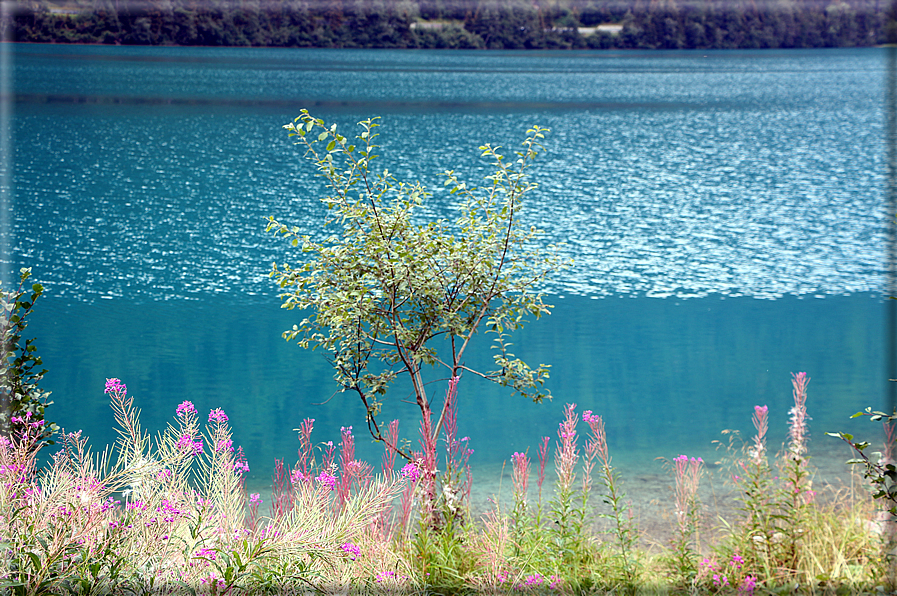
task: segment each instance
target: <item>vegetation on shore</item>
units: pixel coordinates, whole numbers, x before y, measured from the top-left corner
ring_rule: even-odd
[[[495,49],[693,49],[794,48],[871,46],[887,42],[892,5],[870,0],[554,0],[539,2],[524,0],[148,0],[121,2],[116,0],[29,0],[15,4],[6,16],[7,39],[25,42],[84,43],[147,45],[357,48]]]
[[[806,375],[796,374],[788,443],[777,456],[769,456],[766,445],[767,409],[755,407],[756,436],[746,446],[730,451],[724,470],[741,504],[735,517],[711,519],[699,496],[704,462],[682,455],[674,459],[669,503],[673,537],[667,545],[648,549],[623,492],[625,484],[611,463],[602,417],[568,403],[553,448],[549,436],[540,440],[537,456],[513,453],[513,507],[495,506],[481,518],[455,517],[443,500],[439,525],[426,506],[436,478],[425,462],[437,462],[441,483],[458,465],[445,432],[438,445],[422,440],[418,460],[397,470],[388,448],[378,475],[369,464],[355,459],[353,430],[344,427],[339,444],[312,442],[313,419],[306,419],[300,427],[298,459],[292,465],[276,462],[271,495],[248,494],[242,477],[249,466],[232,440],[228,414],[216,408],[202,417],[188,400],[178,404],[170,427],[153,438],[141,429],[136,406],[119,379],[107,379],[106,388],[119,428],[120,440],[112,447],[94,452],[80,433],[63,433],[58,452],[43,469],[36,462],[41,427],[27,425],[10,437],[0,437],[0,585],[9,595],[164,593],[227,594],[389,593],[404,594],[518,593],[537,594],[664,593],[746,595],[775,594],[862,594],[894,590],[894,523],[880,515],[867,491],[815,494],[807,448]],[[547,464],[554,459],[554,484],[545,482]],[[537,487],[529,483],[534,464]]]

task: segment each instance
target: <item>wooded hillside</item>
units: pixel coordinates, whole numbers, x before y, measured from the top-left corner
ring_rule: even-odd
[[[75,0],[63,1],[32,0],[18,3],[13,17],[6,15],[7,39],[29,42],[100,43],[110,44],[364,48],[475,48],[504,49],[637,48],[643,49],[784,48],[870,46],[887,42],[887,22],[894,22],[891,3],[877,0],[637,0],[626,2],[615,0],[183,0]]]

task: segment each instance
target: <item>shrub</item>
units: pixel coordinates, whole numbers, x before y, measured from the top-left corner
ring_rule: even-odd
[[[31,268],[21,268],[19,287],[11,291],[0,291],[0,324],[3,336],[2,357],[0,361],[0,435],[8,437],[17,432],[28,430],[27,434],[33,437],[38,430],[36,440],[52,444],[51,436],[59,430],[57,424],[45,421],[45,408],[53,403],[49,400],[50,392],[42,390],[38,385],[48,370],[39,368],[44,363],[37,353],[34,339],[23,339],[28,317],[32,312],[36,301],[42,296],[43,287],[36,283],[31,286],[30,293],[23,287],[31,274]]]

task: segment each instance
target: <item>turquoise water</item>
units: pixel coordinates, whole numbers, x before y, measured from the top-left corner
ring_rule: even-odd
[[[461,380],[461,433],[471,436],[474,466],[492,466],[554,434],[566,401],[605,415],[615,461],[627,470],[682,452],[708,457],[723,428],[749,429],[753,404],[769,404],[775,440],[783,437],[790,398],[790,371],[808,371],[814,442],[825,446],[823,431],[852,428],[844,418],[865,405],[878,405],[884,393],[883,268],[885,244],[883,110],[885,51],[876,49],[774,52],[435,52],[99,47],[14,45],[12,268],[29,265],[48,291],[29,328],[49,371],[44,384],[55,393],[52,417],[68,430],[82,429],[99,444],[113,441],[111,414],[102,391],[105,377],[120,377],[138,401],[146,429],[161,429],[184,398],[203,409],[221,407],[229,414],[259,483],[276,457],[292,458],[298,445],[294,430],[306,416],[316,418],[317,440],[338,440],[340,426],[354,426],[361,454],[375,463],[380,450],[364,441],[361,405],[336,394],[324,357],[284,343],[279,334],[302,317],[279,309],[275,289],[265,277],[271,263],[300,258],[286,244],[264,233],[264,217],[274,215],[314,234],[320,230],[319,183],[280,127],[305,107],[348,130],[364,116],[382,115],[383,167],[430,184],[435,193],[425,215],[448,216],[452,203],[436,174],[450,167],[477,181],[486,171],[474,148],[487,141],[513,148],[532,123],[552,128],[527,217],[575,263],[550,282],[553,316],[533,324],[515,339],[515,353],[532,363],[551,363],[552,403],[533,405],[471,377]],[[416,435],[401,387],[386,403],[409,439]],[[488,338],[468,361],[489,364]]]

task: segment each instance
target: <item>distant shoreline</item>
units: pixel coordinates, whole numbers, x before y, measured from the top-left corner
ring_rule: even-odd
[[[517,49],[521,50],[634,49],[773,49],[880,46],[888,43],[887,30],[895,18],[866,0],[843,0],[839,2],[767,3],[744,0],[682,0],[678,3],[595,2],[588,0],[558,0],[547,6],[513,0],[450,1],[416,0],[382,4],[349,0],[331,0],[313,3],[291,0],[246,5],[230,0],[209,0],[199,3],[188,0],[145,0],[125,3],[107,2],[102,10],[90,10],[79,0],[38,0],[27,7],[17,5],[2,17],[4,40],[24,42],[120,45],[152,45],[226,47],[288,47],[366,49]]]

